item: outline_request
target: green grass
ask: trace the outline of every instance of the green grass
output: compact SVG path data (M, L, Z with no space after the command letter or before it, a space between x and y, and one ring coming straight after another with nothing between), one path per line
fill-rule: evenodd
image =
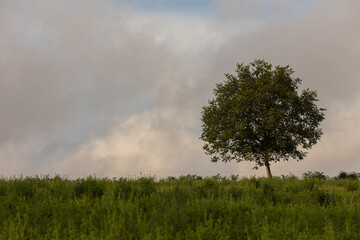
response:
M116 180L91 178L74 180L63 179L59 177L51 178L42 178L0 179L0 239L207 239L360 239L360 180L342 179L309 179L301 180L294 178L258 179L254 178L237 180L223 179L218 177L199 179L193 176L184 177L155 181L151 178L142 178L135 180L118 179Z

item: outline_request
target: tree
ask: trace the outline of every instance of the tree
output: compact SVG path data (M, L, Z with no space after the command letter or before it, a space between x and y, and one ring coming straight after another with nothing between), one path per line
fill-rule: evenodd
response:
M324 117L325 108L318 108L315 104L318 100L316 91L304 90L299 94L297 89L302 80L291 77L294 72L289 66L273 66L263 60L256 60L248 65L237 64L236 75L225 74L226 79L224 83L217 84L214 90L215 98L209 101L207 106L203 106L202 117L202 133L200 138L205 142L203 148L208 155L212 155L212 161L216 162L220 160L224 162L234 161L254 161L256 170L259 166L265 166L267 175L271 179L270 162L287 161L291 159L302 160L306 155L305 149L310 149L321 138L322 130L319 126Z

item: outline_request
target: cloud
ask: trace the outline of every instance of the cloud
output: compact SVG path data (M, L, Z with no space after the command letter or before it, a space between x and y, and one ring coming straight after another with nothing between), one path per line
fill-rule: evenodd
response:
M36 162L36 157L41 151L42 145L38 144L38 145L32 143L28 141L23 141L19 143L8 142L0 146L0 167L1 171L0 173L0 177L8 177L16 175L32 175L37 172L36 167L40 166L34 166L34 162Z
M271 63L291 66L303 81L303 85L319 91L320 105L328 109L324 129L324 137L303 162L291 162L272 166L276 174L308 170L335 171L344 165L357 167L355 157L359 140L356 122L360 104L358 97L360 71L356 64L360 54L358 46L360 34L357 24L360 20L357 11L359 4L356 0L340 1L319 1L312 6L310 1L299 7L300 1L261 1L215 1L219 14L213 18L177 14L173 12L152 13L107 1L76 1L60 0L54 1L36 0L31 2L6 0L0 3L0 110L0 164L2 171L10 175L23 172L36 173L86 174L135 173L150 171L165 175L185 174L191 171L204 174L237 172L246 175L257 173L261 175L263 171L251 171L251 164L212 164L204 154L198 139L201 129L200 117L201 109L212 95L215 84L224 80L224 73L233 73L237 62L249 62L257 58L263 58ZM234 10L239 9L242 14L239 18ZM298 8L309 9L300 14ZM288 10L296 15L287 14Z
M169 68L174 60L168 53L148 39L139 34L131 34L124 25L122 17L126 15L126 11L120 7L113 8L112 4L95 1L79 1L75 3L68 1L55 1L51 3L38 0L29 5L26 1L2 1L1 41L0 75L0 109L3 114L0 120L0 143L9 140L17 141L29 135L47 135L52 132L61 131L64 126L68 126L77 122L93 122L92 126L106 124L108 122L101 123L102 119L107 119L126 114L137 107L137 111L142 110L141 102L137 106L129 106L129 102L135 102L142 97L144 102L150 103L152 91L155 87L157 80L165 69Z
M70 174L72 177L95 173L99 176L137 176L141 173L146 175L151 174L160 177L185 175L193 173L209 175L215 175L221 171L228 174L231 173L237 174L234 170L234 164L211 164L200 150L202 144L198 138L189 132L185 126L177 121L176 117L179 117L182 121L186 123L186 116L174 116L172 111L164 109L160 110L154 109L119 120L119 122L112 126L104 137L91 139L88 143L83 145L75 151L65 156L60 155L47 165L42 168L43 172L60 174Z
M359 2L350 0L341 2L335 1L320 1L311 8L305 15L294 18L288 18L286 22L283 17L279 19L275 18L269 21L262 27L262 31L258 31L246 36L233 37L219 51L213 69L232 73L231 67L233 62L248 62L257 58L264 59L276 65L290 65L295 71L295 75L303 80L302 86L318 91L318 95L320 100L319 105L328 109L326 113L326 119L323 125L324 135L318 144L310 151L308 156L304 161L279 163L273 165L273 170L279 174L283 174L290 171L298 175L306 171L315 170L327 172L331 175L335 175L342 169L350 170L359 169L356 158L358 150L356 146L360 144L360 138L357 127L359 100L358 96L359 88L360 71L357 64L360 53L357 43L360 39L360 31L356 24L360 19L356 11L360 6Z
M215 0L214 3L219 18L223 20L232 20L230 21L239 20L249 22L260 21L258 22L263 22L275 17L287 18L291 18L295 16L301 15L311 6L317 2L314 0Z
M356 24L360 21L359 16L355 13L359 6L359 3L352 1L346 1L342 2L334 1L323 1L315 6L302 18L284 20L283 18L270 21L263 27L263 31L244 37L240 36L234 38L220 50L216 65L222 65L231 66L232 63L238 61L250 61L256 58L262 58L275 64L288 65L292 66L299 77L303 79L303 84L319 91L319 94L324 103L329 105L335 102L356 97L359 85L357 80L360 75L360 70L356 66L357 60L359 53L356 46L360 37L360 33Z
M2 171L16 174L25 171L38 172L36 168L45 162L52 154L56 154L60 150L67 152L86 142L90 136L102 135L111 123L120 117L140 111L152 105L152 98L157 86L156 82L163 74L164 70L173 68L175 60L173 56L149 39L139 33L133 33L128 30L124 20L127 14L127 8L115 6L109 2L89 1L56 1L52 2L37 0L30 4L26 1L1 1L0 42L0 148L3 153L0 160L5 166ZM14 162L14 167L6 166L6 162ZM18 154L13 155L8 152L16 152L17 145L19 149ZM33 146L33 143L39 144L36 148L23 146ZM33 167L28 170L23 162Z
M300 162L289 162L277 164L273 166L274 171L280 173L286 172L287 170L297 175L309 171L321 171L328 175L333 176L337 175L340 171L340 170L350 172L354 171L359 172L360 166L358 158L360 151L358 147L360 143L360 128L357 123L360 121L360 99L358 98L355 102L346 104L346 105L338 103L332 107L331 111L328 112L323 136L319 143L311 150L309 156Z

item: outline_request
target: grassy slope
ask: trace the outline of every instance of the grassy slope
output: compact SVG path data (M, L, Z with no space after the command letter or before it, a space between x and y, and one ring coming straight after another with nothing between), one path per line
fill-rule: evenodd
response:
M135 180L115 180L91 178L73 181L59 178L43 179L35 178L0 180L0 239L360 239L360 182L356 180L318 180L314 179L300 180L292 178L288 179L252 179L233 180L212 178L197 180L192 176L158 181L147 178Z

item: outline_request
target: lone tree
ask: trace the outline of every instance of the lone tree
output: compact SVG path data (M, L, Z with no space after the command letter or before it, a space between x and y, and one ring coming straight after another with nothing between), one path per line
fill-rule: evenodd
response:
M212 155L212 161L216 162L220 160L224 162L234 161L254 161L256 170L259 166L265 166L267 175L271 179L270 162L286 161L290 158L301 160L308 154L303 149L310 149L321 138L322 130L319 126L324 117L325 108L318 108L314 102L318 101L316 91L304 90L299 94L297 89L302 80L291 77L294 72L289 66L273 66L263 60L256 60L248 65L237 64L236 76L225 73L226 79L224 83L217 84L214 90L215 98L209 101L208 105L203 107L202 116L203 127L200 139L205 142L203 148L208 155Z

